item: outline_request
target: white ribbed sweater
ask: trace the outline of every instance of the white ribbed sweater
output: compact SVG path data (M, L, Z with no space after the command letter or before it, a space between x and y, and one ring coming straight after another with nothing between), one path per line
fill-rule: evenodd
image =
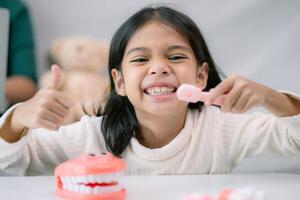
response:
M142 146L134 137L122 155L127 164L126 174L133 175L160 174L198 174L227 173L242 159L246 157L263 156L280 156L295 155L300 153L300 115L279 118L274 116L257 113L240 115L236 114L222 113L218 108L210 106L211 107L204 107L202 111L194 110L188 110L185 126L177 136L168 144L162 148L150 149ZM81 121L74 124L62 127L57 131L51 131L43 129L31 129L28 134L16 143L10 144L0 138L0 174L13 175L24 175L53 174L54 168L59 164L68 159L76 157L83 153L96 153L107 149L100 129L101 117L93 117L83 116ZM5 119L14 108L12 108L0 118L0 127Z

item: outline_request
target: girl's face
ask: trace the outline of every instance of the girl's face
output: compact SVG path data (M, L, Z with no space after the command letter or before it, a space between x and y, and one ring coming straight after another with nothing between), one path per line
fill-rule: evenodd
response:
M187 103L178 100L176 96L176 91L179 86L184 83L192 84L205 89L207 78L207 64L203 64L202 66L198 66L195 56L187 40L172 28L160 22L154 20L149 22L136 32L134 36L129 41L126 48L122 62L122 73L113 68L112 73L117 93L123 96L127 96L134 107L137 116L160 115L181 113L187 109Z

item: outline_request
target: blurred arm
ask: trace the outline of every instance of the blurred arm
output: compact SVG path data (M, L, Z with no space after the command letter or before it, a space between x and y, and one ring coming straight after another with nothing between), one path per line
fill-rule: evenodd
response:
M16 1L12 1L10 9L10 25L9 42L8 57L7 80L5 88L5 92L6 98L9 104L14 104L26 100L30 98L35 94L36 90L36 84L37 80L36 67L34 45L33 32L29 13L26 7L20 2Z
M7 79L5 90L6 90L6 97L7 101L11 104L16 104L14 103L21 102L27 100L33 96L36 92L36 86L34 82L30 79L24 76L12 76Z

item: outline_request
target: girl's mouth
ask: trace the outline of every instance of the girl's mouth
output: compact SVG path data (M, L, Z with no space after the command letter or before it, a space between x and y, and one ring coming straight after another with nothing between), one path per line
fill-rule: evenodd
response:
M145 89L144 92L149 95L152 96L167 96L172 94L176 92L177 88L176 87L166 86L153 86L155 87L150 87Z

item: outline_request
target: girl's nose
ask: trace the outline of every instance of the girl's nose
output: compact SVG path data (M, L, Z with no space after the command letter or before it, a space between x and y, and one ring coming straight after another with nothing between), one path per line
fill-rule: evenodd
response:
M171 71L169 65L167 63L161 62L155 62L151 63L151 65L149 69L149 74L155 75L153 74L159 75L163 74L164 75L168 75L170 72Z

